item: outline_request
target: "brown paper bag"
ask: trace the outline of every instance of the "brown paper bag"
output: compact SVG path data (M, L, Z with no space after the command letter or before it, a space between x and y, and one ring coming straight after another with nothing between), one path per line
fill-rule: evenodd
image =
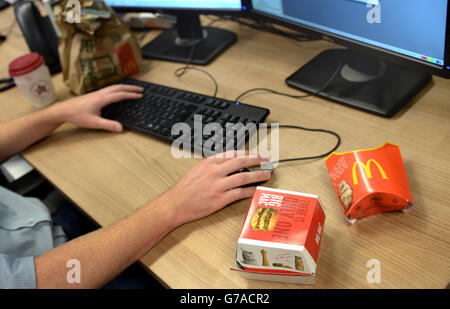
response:
M135 36L105 4L102 0L78 0L80 4L78 8L80 15L76 16L76 6L67 6L68 0L64 0L54 7L55 20L61 32L58 50L62 68L64 82L75 94L81 94L92 91L136 73L142 68L142 62L141 51Z

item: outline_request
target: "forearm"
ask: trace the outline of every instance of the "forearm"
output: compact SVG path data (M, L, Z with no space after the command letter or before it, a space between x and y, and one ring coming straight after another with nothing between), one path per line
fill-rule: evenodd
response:
M64 110L61 106L61 104L56 104L40 111L0 124L0 162L2 162L14 155L21 152L38 141L49 135L61 125L64 123Z
M162 239L166 235L180 224L166 205L156 200L124 219L108 227L96 231L62 245L40 256L35 259L37 284L37 288L99 288L103 286L119 274L130 265L139 259ZM80 283L69 283L66 278L68 271L67 262L72 259L80 261L80 272L81 278Z
M223 156L214 156L202 161L194 167L171 189L154 201L138 210L126 218L108 227L62 245L40 256L35 259L37 288L98 288L103 286L121 272L128 266L140 258L152 248L171 231L184 223L191 222L212 214L233 202L253 196L255 187L242 188L242 186L269 180L272 174L265 171L257 171L237 174L233 173L245 167L256 166L264 161L261 157L241 157L233 159L229 159ZM67 262L73 259L79 260L80 266L80 284L67 282L67 273L72 270L67 267Z
M70 122L78 127L92 129L100 129L115 132L121 132L123 128L119 122L102 118L100 110L109 104L126 100L142 98L142 94L143 88L130 85L113 85L91 93L81 96L72 98L64 102L55 104L37 112L6 123L0 124L0 163L12 156L22 151L50 134L61 125L65 122Z

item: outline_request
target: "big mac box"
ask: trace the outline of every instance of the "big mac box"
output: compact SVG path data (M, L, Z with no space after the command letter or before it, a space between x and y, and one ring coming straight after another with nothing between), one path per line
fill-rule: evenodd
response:
M308 194L263 187L257 187L243 225L238 241L236 255L236 268L232 268L246 278L250 279L285 282L300 284L313 284L314 280L323 232L326 214L326 210L317 195Z

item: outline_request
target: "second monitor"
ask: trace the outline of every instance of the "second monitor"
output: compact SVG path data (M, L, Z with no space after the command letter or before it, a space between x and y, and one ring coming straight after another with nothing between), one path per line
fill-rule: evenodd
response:
M448 18L449 0L435 0L430 6L430 1L420 0L400 0L392 1L370 0L322 0L318 1L302 0L244 0L245 6L255 16L296 29L322 35L326 39L348 47L349 49L326 50L286 79L288 85L362 110L385 116L392 116L415 97L431 80L431 74L450 79L450 46L447 42L450 22Z
M194 1L184 0L105 0L106 4L118 11L130 11L134 12L143 11L161 11L168 12L177 16L176 28L165 31L146 45L142 47L142 53L144 57L187 63L204 65L209 63L222 52L238 40L236 34L230 31L218 28L210 27L202 27L198 14L228 14L241 11L241 0L198 0Z

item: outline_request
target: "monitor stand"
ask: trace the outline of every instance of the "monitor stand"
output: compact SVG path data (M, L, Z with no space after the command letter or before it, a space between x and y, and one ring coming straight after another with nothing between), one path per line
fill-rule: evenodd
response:
M204 65L210 62L222 52L238 40L236 34L227 30L217 28L209 27L202 28L198 14L191 13L182 13L177 16L177 21L175 29L166 30L164 32L142 48L142 55L146 58L154 58L178 62Z
M324 51L296 72L286 79L286 83L291 86L314 94L321 89L335 72L337 68L341 65L340 71L326 89L320 91L319 96L336 101L342 104L387 117L392 116L415 97L431 80L431 75L413 70L394 63L382 61L377 58L349 50L341 49Z

